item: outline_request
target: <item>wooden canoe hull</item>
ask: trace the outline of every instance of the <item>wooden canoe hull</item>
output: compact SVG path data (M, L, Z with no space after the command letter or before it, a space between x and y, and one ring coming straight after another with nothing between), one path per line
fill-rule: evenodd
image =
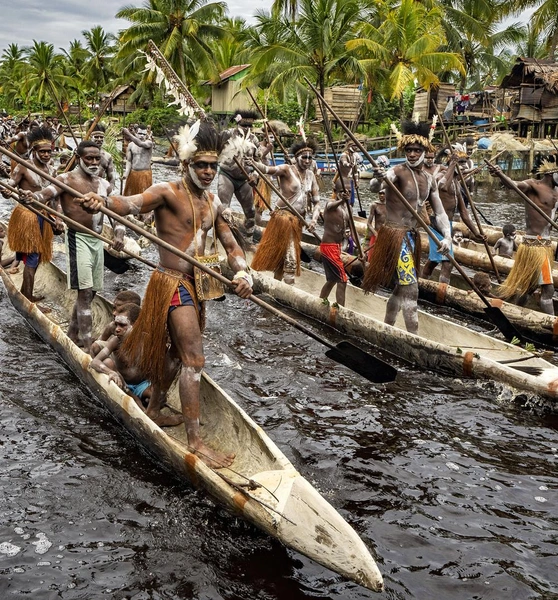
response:
M374 294L365 294L360 288L347 284L346 307L336 307L324 304L318 296L326 278L322 274L304 269L302 274L293 287L276 280L268 273L253 272L256 292L268 294L281 303L291 307L301 313L333 327L344 333L366 341L417 366L454 376L493 379L514 388L517 395L525 395L526 404L558 413L558 368L544 359L532 355L523 349L481 333L475 332L455 323L419 310L419 335L407 333L400 313L394 327L383 323L387 298ZM497 361L529 358L520 365L540 368L543 372L537 376L520 371Z
M183 426L161 429L139 409L134 401L103 374L99 374L90 368L91 358L70 341L60 326L31 303L18 291L22 275L11 277L2 269L0 274L12 303L44 341L53 347L83 383L100 399L103 404L144 446L176 475L207 491L219 502L285 544L349 579L375 591L383 590L382 577L375 562L362 540L341 516L297 471L285 456L263 431L217 384L204 374L201 383L202 437L212 446L237 455L230 469L211 470L196 455L189 452ZM52 314L63 323L72 309L76 295L66 289L66 276L51 263L39 266L35 283L36 292L45 296L47 306L56 306ZM91 306L95 332L99 331L111 318L111 305L98 295ZM176 384L169 391L168 404L176 410L181 407ZM249 491L242 487L249 480L261 486Z

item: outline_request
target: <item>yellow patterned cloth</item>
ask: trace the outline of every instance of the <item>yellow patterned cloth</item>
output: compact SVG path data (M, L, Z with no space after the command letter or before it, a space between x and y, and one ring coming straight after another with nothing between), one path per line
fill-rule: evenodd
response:
M414 256L415 242L411 234L407 233L403 241L396 269L398 281L398 284L402 286L411 285L417 283L417 274L415 266Z

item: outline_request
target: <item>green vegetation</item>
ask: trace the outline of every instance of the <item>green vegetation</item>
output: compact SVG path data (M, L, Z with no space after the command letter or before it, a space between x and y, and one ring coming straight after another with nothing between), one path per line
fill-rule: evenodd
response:
M149 122L158 135L163 135L162 129L173 129L182 119L162 94L161 84L156 82L153 74L144 70L147 41L152 39L202 106L210 94L203 82L217 82L219 73L234 65L251 64L243 84L259 90L258 97L269 118L283 120L296 132L296 123L302 116L306 123L315 118L315 104L304 79L308 78L322 92L331 85L360 84L362 91L363 106L361 131L372 136L387 134L390 123L410 114L416 86L426 87L443 82L453 83L463 92L499 83L518 56L555 60L558 44L557 0L421 0L275 0L270 12L258 11L252 24L228 15L226 2L202 0L143 0L141 5L129 4L114 14L130 24L116 36L106 33L101 26L95 26L57 51L49 41L35 41L26 49L12 43L0 56L0 108L14 114L40 112L59 115L71 105L70 118L82 122L91 117L106 96L119 85L130 84L136 89L130 101L145 107L125 116L127 122ZM536 10L528 25L511 22L511 18L530 6Z

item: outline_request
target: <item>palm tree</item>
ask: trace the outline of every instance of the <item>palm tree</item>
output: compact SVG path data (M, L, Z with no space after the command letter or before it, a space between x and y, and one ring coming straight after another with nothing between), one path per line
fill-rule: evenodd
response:
M222 37L224 32L218 22L224 15L226 8L226 2L207 2L207 0L145 0L143 7L126 6L117 12L116 17L126 19L134 24L120 33L121 47L117 56L121 69L126 62L129 67L137 67L138 51L146 48L148 41L152 39L185 83L193 83L199 79L200 68L209 73L215 73L216 69L212 63L209 40Z
M547 50L545 58L552 60L557 60L558 40L558 0L510 0L512 1L502 5L503 14L506 16L511 14L516 15L527 9L535 7L536 8L531 17L530 23L532 26L535 34L541 34L547 41L546 46Z
M505 74L507 65L500 55L510 47L519 43L524 37L524 28L514 23L501 27L504 3L500 0L425 0L425 6L442 6L444 11L443 26L447 42L445 51L458 53L462 58L465 69L459 79L459 86L462 92L466 89L479 89L494 82Z
M112 44L117 40L114 35L106 33L101 26L94 26L90 31L85 30L81 32L86 41L87 59L83 69L83 73L87 82L94 89L96 102L99 98L99 90L105 87L108 83L114 79L114 72L111 66L111 61L115 51L115 46Z
M64 58L62 54L55 53L53 44L42 41L38 42L34 40L33 46L25 49L25 53L27 57L27 62L24 69L24 77L23 84L28 97L35 97L38 102L42 103L49 98L53 99L60 109L60 100L59 95L56 90L64 90L65 86L69 83L71 78L64 74Z
M299 17L293 22L284 16L264 13L257 14L257 20L251 46L253 51L250 79L260 84L269 79L270 86L284 93L296 85L300 85L304 76L314 82L322 94L327 86L338 80L357 82L363 70L357 60L347 49L346 44L351 39L353 27L359 15L360 5L354 0L299 0Z
M208 44L211 50L211 55L218 74L230 67L246 63L250 61L250 51L247 46L247 42L250 36L250 31L244 19L236 17L234 18L226 18L220 23L224 30L224 36L220 39L213 39Z
M0 59L0 92L7 102L7 105L16 108L20 108L25 99L22 93L21 82L21 72L24 65L24 54L23 49L13 42L4 50Z
M402 0L399 5L382 4L363 17L357 28L356 38L347 42L347 48L360 56L361 67L366 71L369 86L390 99L398 99L402 111L404 92L415 85L415 81L426 89L440 82L437 72L450 70L463 72L463 64L458 54L441 50L446 41L442 23L443 11L438 7L429 8L422 4L411 0Z

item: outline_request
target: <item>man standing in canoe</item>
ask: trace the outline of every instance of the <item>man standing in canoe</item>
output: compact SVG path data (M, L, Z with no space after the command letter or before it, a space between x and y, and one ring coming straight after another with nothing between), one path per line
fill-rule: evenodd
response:
M279 199L261 240L252 263L252 269L260 271L273 271L275 279L281 280L290 285L294 285L296 275L300 275L300 243L302 235L302 224L298 217L293 214L283 200ZM316 143L312 140L297 142L291 149L296 163L276 166L269 166L259 163L254 163L265 174L277 176L282 194L296 211L304 217L307 211L308 197L313 207L312 220L306 225L309 231L314 231L320 213L319 188L315 175L311 168L314 154L316 150ZM249 158L244 160L249 167L252 163Z
M439 196L451 226L456 210L460 215L461 219L475 237L482 239L480 233L475 226L466 207L461 183L458 179L456 171L458 164L465 178L467 174L468 155L463 151L457 149L451 156L447 166L439 165L426 166L425 169L433 175L438 185ZM433 239L429 237L429 251L428 260L422 269L422 278L429 279L437 265L441 262L441 269L439 279L440 283L450 283L452 264L448 258L438 248ZM435 236L441 241L443 236L439 226L437 218L429 206L427 210L430 223L430 227ZM426 154L425 162L429 162L429 158L434 156L434 152ZM449 252L453 257L453 249Z
M153 392L146 413L159 425L175 425L160 413L168 389L173 379L172 360L180 366L179 390L185 426L191 451L198 454L200 459L213 468L229 466L235 458L207 446L200 435L200 384L204 363L202 336L205 319L205 305L200 296L202 289L207 289L201 272L169 250L159 247L159 268L153 272L142 303L141 313L123 347L123 351L153 385ZM248 298L252 292L252 281L243 252L221 214L222 208L219 198L208 191L216 175L223 140L211 123L204 121L181 129L177 138L179 154L185 173L180 181L156 184L141 194L130 196L112 196L105 200L94 194L89 195L85 204L92 210L98 210L104 201L109 209L121 215L145 213L154 210L157 234L163 241L207 264L205 249L208 233L212 229L226 251L229 264L235 272L233 279L236 294L242 298ZM167 340L170 336L171 347L167 355Z
M380 228L363 281L362 289L366 292L374 291L378 286L389 287L394 284L394 289L388 301L384 321L393 326L401 309L407 330L412 333L418 333L418 314L417 310L418 290L418 269L420 265L420 243L417 238L416 223L414 216L408 211L390 185L386 185L386 223ZM386 171L378 170L376 180L371 182L371 189L378 192L385 177L399 190L418 213L423 212L427 201L431 207L443 236L440 250L447 253L451 247L451 235L449 221L440 199L435 179L423 167L426 150L434 150L430 140L434 129L427 123L420 123L416 121L405 121L401 133L395 128L399 149L404 151L407 161Z
M101 154L101 161L97 175L102 178L106 179L114 189L115 183L115 173L114 162L111 154L102 148L105 138L105 127L102 123L97 123L90 137L91 141L97 145Z
M69 325L68 336L74 343L81 344L85 352L90 352L92 323L91 304L96 293L102 290L103 284L104 255L103 242L94 236L77 231L68 226L66 235L67 277L68 289L77 289L77 298ZM99 148L93 141L82 141L77 148L78 166L73 170L58 176L59 180L82 194L93 192L105 196L109 194L112 188L109 182L98 176L101 153ZM103 215L93 214L86 209L77 197L52 184L35 194L28 193L28 197L44 203L57 201L57 209L83 226L100 234L102 230ZM113 247L118 251L123 249L124 227L115 228Z
M138 125L136 135L128 129L124 127L122 131L123 135L128 141L126 152L126 165L124 175L126 182L125 188L123 194L129 196L141 193L152 185L152 174L151 163L153 148L153 141L147 137L147 128L143 125Z
M551 267L553 256L550 234L551 226L537 210L526 202L525 207L526 232L518 249L513 267L501 288L498 295L504 299L517 298L518 304L523 305L529 296L540 286L541 290L540 307L542 312L554 315L553 299L554 289ZM552 220L554 220L558 201L558 166L552 157L542 162L537 171L542 179L529 179L516 183L503 173L500 167L493 165L488 166L490 174L499 178L508 189L517 188L530 198L532 202Z
M224 159L220 167L218 182L218 191L219 197L225 208L229 209L233 193L241 206L245 216L244 226L246 240L249 244L253 244L253 235L255 227L256 211L254 203L254 191L249 181L232 157ZM235 115L236 127L230 129L225 132L225 139L242 143L242 149L236 158L242 160L242 156L259 157L259 140L251 131L254 122L258 115L253 110L238 110ZM228 210L225 215L231 212Z
M18 203L13 211L8 224L8 242L11 249L16 252L16 261L23 261L24 265L21 293L32 302L39 302L42 298L34 297L34 286L36 271L40 263L50 261L52 257L52 249L53 231L51 225L45 222L44 219ZM27 141L30 151L30 158L33 165L39 170L51 176L51 164L53 136L49 127L35 127L27 135ZM17 187L24 191L37 192L47 185L47 180L18 162L13 170L11 178L7 183L13 187ZM2 195L9 198L10 192L3 187Z

